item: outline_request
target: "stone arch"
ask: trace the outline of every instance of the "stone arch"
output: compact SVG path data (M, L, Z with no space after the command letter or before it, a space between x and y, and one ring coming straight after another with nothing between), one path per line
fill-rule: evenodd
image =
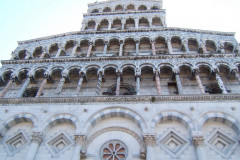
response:
M103 10L103 12L111 12L113 10L109 7L105 7Z
M60 114L56 115L47 121L45 126L42 127L43 131L47 131L46 130L55 126L62 123L66 123L73 124L76 128L76 130L80 130L81 126L80 125L77 117L73 115L69 114Z
M194 52L197 53L199 49L199 45L197 39L195 38L188 38L188 47L190 52Z
M93 140L100 135L106 133L106 132L115 131L119 131L127 133L131 135L136 139L140 146L142 152L143 151L145 150L145 145L141 137L141 135L139 135L133 131L127 128L121 127L107 127L109 128L105 128L98 131L94 133L94 134L87 138L88 144L89 146Z
M117 5L115 8L115 11L124 11L124 9L123 5L119 5L121 4Z
M84 71L86 74L88 70L93 69L99 70L100 66L96 65L88 65L90 66L86 66L84 69Z
M149 67L153 69L156 67L152 64L148 63L143 63L145 64L141 64L140 67L141 71L144 67Z
M108 118L115 117L121 117L126 118L132 120L136 123L137 123L140 128L143 132L147 129L147 127L146 123L142 117L136 113L128 109L120 107L116 107L118 108L107 108L100 111L92 115L86 122L83 129L84 131L84 133L86 133L92 128L100 121Z
M225 41L224 46L225 53L233 53L234 49L234 45L230 42L226 42Z
M36 47L34 50L33 55L34 58L40 58L41 55L43 51L43 47L42 46L38 46L40 47Z
M152 18L152 26L157 26L155 27L162 26L163 26L162 22L160 17L155 16L155 17Z
M239 134L240 132L240 125L239 121L235 118L225 113L221 112L210 112L203 114L198 120L198 130L200 130L201 131L203 126L206 122L211 121L219 122L223 123L232 128Z
M125 29L131 29L135 28L135 19L132 17L130 17L126 19Z
M94 20L89 20L87 23L87 27L86 25L85 30L91 30L95 29L96 25L96 21Z
M48 49L49 53L50 58L51 57L55 57L57 53L59 48L59 44L57 43L53 43L55 44L51 44L49 47L49 51Z
M193 65L192 64L185 62L186 63L182 63L177 66L180 68L184 66L188 67L188 69L189 67L191 71L193 67Z
M151 7L151 10L159 10L161 9L157 6L155 5Z
M160 70L161 72L161 68L163 68L167 67L171 69L173 73L174 71L174 66L172 64L168 63L161 63L163 64L159 64L158 67Z
M93 13L99 13L99 9L94 9L90 12Z
M149 20L145 17L141 17L140 19L139 17L139 28L143 27L143 28L147 27L151 27L150 26Z
M116 30L120 30L122 27L122 23L120 18L115 18L113 21L112 25L112 29Z
M133 64L124 64L120 69L120 70L122 73L124 69L127 68L132 68L134 71L135 73L136 69L136 66Z
M200 62L195 65L199 68L202 67L206 67L207 68L211 71L213 71L213 66L211 64L204 62Z
M26 58L27 54L27 50L25 49L23 50L21 50L19 51L17 57L18 55L18 58L22 60Z
M138 8L139 11L147 10L147 9L146 5L140 5Z
M151 126L150 124L151 129L154 129L156 127L157 123L161 122L162 121L171 120L176 121L184 125L188 130L190 134L190 136L192 132L196 131L196 129L195 125L191 119L187 116L182 113L175 111L165 111L160 113L159 113L155 116L154 117L151 122Z
M134 11L135 9L135 5L133 4L129 4L128 6L127 4L126 11Z
M50 73L48 74L52 75L55 71L59 70L62 71L64 70L64 67L62 66L54 66L50 69Z
M98 27L99 32L100 31L105 30L107 30L110 22L108 22L110 21L106 19L102 19Z
M217 46L215 41L211 40L206 40L205 44L206 42L206 48L209 53L216 53L217 51Z
M22 113L18 114L10 118L5 122L4 121L2 128L1 126L1 131L3 134L7 132L10 128L19 123L26 122L30 122L32 123L34 128L37 128L38 126L38 122L37 118L33 115L29 113Z

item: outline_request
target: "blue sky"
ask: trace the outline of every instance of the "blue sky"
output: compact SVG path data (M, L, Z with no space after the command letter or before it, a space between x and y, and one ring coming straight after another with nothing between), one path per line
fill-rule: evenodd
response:
M87 3L94 2L97 0L1 0L0 11L0 60L5 60L10 59L11 53L17 46L17 41L21 41L31 39L62 33L75 31L79 31L80 29L82 18L82 14L87 12ZM163 0L163 8L167 10L167 23L168 27L173 27L188 28L208 30L232 32L236 32L236 38L240 43L240 0Z

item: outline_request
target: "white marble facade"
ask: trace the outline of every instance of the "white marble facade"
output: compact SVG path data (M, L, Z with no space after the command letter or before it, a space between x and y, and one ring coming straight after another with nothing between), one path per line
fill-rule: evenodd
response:
M103 2L89 4L88 12L84 16L81 31L57 35L19 42L18 46L12 54L11 60L3 60L0 72L0 159L9 160L21 159L32 160L40 160L44 159L53 160L173 160L204 160L208 159L219 160L240 160L240 113L239 109L240 95L240 81L239 70L240 66L239 45L234 37L234 33L219 32L167 27L165 21L165 11L162 7L162 0L110 0Z

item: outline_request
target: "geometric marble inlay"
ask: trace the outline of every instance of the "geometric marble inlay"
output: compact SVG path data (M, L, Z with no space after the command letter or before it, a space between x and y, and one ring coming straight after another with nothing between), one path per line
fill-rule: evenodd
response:
M49 149L54 156L58 156L60 154L65 150L70 147L70 146L72 143L72 141L67 138L67 136L63 133L62 133L57 136L51 139L46 143L49 145L47 145Z
M21 150L28 142L26 138L22 132L21 132L19 133L18 133L7 140L6 139L5 145L4 143L6 150L7 148L8 153L12 155L13 154Z
M229 158L229 157L235 149L237 146L237 142L228 136L219 131L215 131L210 137L207 141L209 147L216 151L218 153L222 155L223 157L228 158Z
M186 138L179 136L181 135L177 135L174 131L171 130L171 131L162 136L162 138L156 142L161 146L161 147L173 157L176 158L183 152L185 147L186 147L188 142L188 141L184 139Z

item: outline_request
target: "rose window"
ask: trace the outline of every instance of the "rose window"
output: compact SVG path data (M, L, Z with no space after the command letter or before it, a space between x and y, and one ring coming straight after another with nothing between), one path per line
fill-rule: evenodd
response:
M122 142L121 141L113 140L114 141L110 141L104 144L101 148L101 159L104 160L126 160L127 156L127 149L126 145Z

